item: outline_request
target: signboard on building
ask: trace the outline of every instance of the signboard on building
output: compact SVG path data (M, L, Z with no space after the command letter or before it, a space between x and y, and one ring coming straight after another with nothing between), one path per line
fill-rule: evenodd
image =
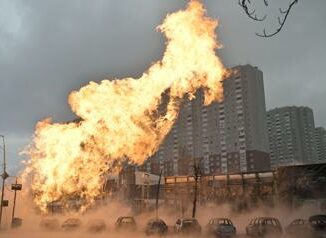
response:
M3 200L2 205L2 207L8 207L9 203L9 201L7 200Z
M11 186L11 190L18 191L22 190L22 184L19 184L15 183L17 184L12 184Z
M151 174L149 173L136 171L135 174L135 184L138 185L154 185L158 184L159 176L157 175ZM162 177L161 180L161 185L164 184L164 177Z

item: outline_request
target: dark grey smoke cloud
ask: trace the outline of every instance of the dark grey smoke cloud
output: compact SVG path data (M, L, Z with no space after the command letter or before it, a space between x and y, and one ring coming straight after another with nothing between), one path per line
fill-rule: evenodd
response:
M161 58L164 47L164 40L161 34L154 30L160 23L166 14L184 7L187 1L166 0L162 1L144 0L102 0L92 1L70 0L44 1L0 0L0 133L7 136L8 158L13 161L11 167L15 167L22 158L17 155L17 151L30 140L36 121L51 116L57 121L66 121L74 118L67 104L67 95L72 89L77 89L91 80L97 81L104 78L118 78L128 76L138 77L153 62ZM254 33L263 29L264 25L253 22L246 17L235 0L206 0L205 2L209 15L220 20L219 38L224 47L219 53L227 66L250 63L262 69L264 73L267 108L288 105L305 105L313 108L317 125L326 126L326 108L324 104L326 97L326 83L323 71L326 67L326 29L324 25L326 21L326 0L300 1L294 8L283 32L271 39L263 39L256 37ZM268 28L277 25L277 11L270 11L271 16L265 24ZM286 1L274 1L275 10Z

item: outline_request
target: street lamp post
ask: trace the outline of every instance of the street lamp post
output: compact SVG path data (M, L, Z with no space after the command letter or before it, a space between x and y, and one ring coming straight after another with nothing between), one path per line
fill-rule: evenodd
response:
M3 147L3 172L1 176L2 178L2 189L0 205L0 227L1 229L2 217L2 213L4 197L4 193L5 181L8 176L7 172L6 171L6 161L5 140L3 135L0 135L1 139L2 137Z

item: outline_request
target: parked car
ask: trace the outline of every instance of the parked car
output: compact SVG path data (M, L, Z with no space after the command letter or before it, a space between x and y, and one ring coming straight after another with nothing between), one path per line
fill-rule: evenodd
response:
M22 218L14 217L13 216L11 223L11 228L15 229L21 227L23 222L23 219Z
M64 222L61 226L65 231L69 231L78 230L76 229L80 228L81 224L81 220L77 218L68 218L68 219L64 221Z
M190 219L178 219L176 222L174 229L176 233L191 234L200 234L201 232L201 227L197 220L198 219L192 218L188 218Z
M116 222L115 225L115 229L118 230L133 231L137 229L136 221L135 221L134 217L128 216L124 216L126 217L119 217Z
M40 228L44 230L51 231L59 230L60 226L59 220L55 218L43 218L40 222Z
M149 220L146 226L145 231L146 235L163 235L167 234L168 230L168 228L166 224L163 220L159 219L153 219Z
M291 237L309 237L311 233L311 229L310 229L308 220L302 219L295 219L285 228L286 234L290 236Z
M312 232L314 238L326 238L326 215L316 215L309 217L309 219L308 219Z
M90 232L94 233L101 232L106 229L106 225L104 221L105 220L99 219L92 219L94 220L90 220L87 224L87 230Z
M233 224L231 220L226 218L212 218L206 226L208 235L216 237L235 237L236 235L236 228Z
M251 220L249 224L246 228L246 234L249 236L260 237L264 237L271 234L278 236L282 235L282 227L278 219L271 217L259 217Z

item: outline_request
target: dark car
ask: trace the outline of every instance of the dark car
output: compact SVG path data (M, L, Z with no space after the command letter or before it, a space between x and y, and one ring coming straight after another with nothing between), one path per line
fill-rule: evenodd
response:
M198 219L192 218L188 218L190 219L178 219L176 222L175 227L174 229L176 233L191 234L197 234L201 233L201 227L197 220Z
M92 219L94 220L90 220L87 224L87 231L94 233L101 232L105 230L106 229L106 225L104 221L105 220L99 219Z
M252 219L248 226L246 228L246 233L248 236L261 237L265 237L269 235L281 236L282 232L282 227L278 219L271 217L260 217Z
M285 229L286 233L291 237L309 237L311 232L311 230L309 226L309 222L307 220L303 219L294 219Z
M209 222L206 227L207 228L207 232L209 236L220 237L235 237L236 233L236 228L233 224L231 220L226 218L213 218L209 220Z
M312 231L313 237L320 238L326 238L326 215L314 215L316 216L311 216L308 220Z
M68 219L64 221L64 222L61 226L64 230L69 231L78 230L76 229L80 228L81 224L81 220L77 218L68 218Z
M167 234L168 230L168 228L166 224L163 220L159 219L153 219L149 220L146 226L145 231L146 235L163 235Z
M51 231L59 230L60 226L59 220L55 218L43 218L40 222L40 228L44 230Z
M116 222L115 224L115 228L116 230L133 231L137 229L137 226L134 218L130 216L126 216L124 217L119 217Z
M11 223L11 228L13 228L13 229L21 227L23 222L23 219L17 217L13 217Z

